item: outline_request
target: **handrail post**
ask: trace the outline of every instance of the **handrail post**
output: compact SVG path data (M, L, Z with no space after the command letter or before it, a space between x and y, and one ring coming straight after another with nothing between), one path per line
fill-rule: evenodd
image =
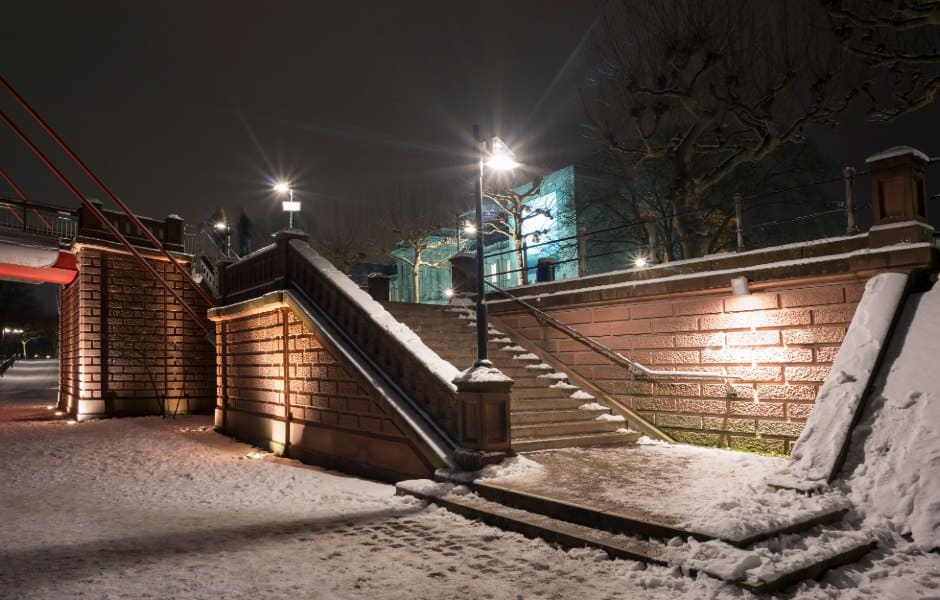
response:
M856 172L855 168L848 166L843 169L844 190L846 217L846 235L853 235L859 232L856 222L855 188Z
M742 223L742 195L739 193L735 193L733 197L734 201L736 225L737 243L737 251L740 252L744 250L743 230Z

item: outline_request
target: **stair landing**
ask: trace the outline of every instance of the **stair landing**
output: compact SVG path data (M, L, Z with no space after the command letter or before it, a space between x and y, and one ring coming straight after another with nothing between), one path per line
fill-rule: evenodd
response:
M648 443L611 449L577 448L531 453L513 459L517 464L491 477L465 481L465 475L438 471L439 484L425 480L399 483L398 493L417 496L469 517L568 547L595 546L612 556L675 566L690 574L702 572L755 592L769 592L821 573L827 569L857 560L874 546L873 536L844 521L849 501L837 492L815 496L802 496L791 491L773 490L763 481L787 462L783 459L662 443ZM456 489L459 484L468 485L473 494Z

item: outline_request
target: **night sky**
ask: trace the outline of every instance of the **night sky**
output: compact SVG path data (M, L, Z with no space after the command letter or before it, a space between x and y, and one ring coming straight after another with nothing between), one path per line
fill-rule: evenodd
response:
M427 1L381 2L10 2L4 7L0 33L0 71L62 135L132 209L149 217L177 213L190 222L202 221L217 204L234 214L242 205L258 216L279 212L278 198L268 191L271 177L289 177L306 209L324 215L339 206L358 207L364 215L381 216L392 189L399 185L433 185L447 202L464 202L473 159L467 154L470 128L476 122L513 145L524 162L528 158L546 167L561 167L589 150L581 126L579 90L588 74L589 34L599 9L595 0L515 1ZM819 137L836 164L862 166L865 157L894 144L911 144L932 156L940 154L937 106L897 126L855 126ZM0 136L3 165L35 201L72 206L78 204L6 130ZM6 96L0 106L28 123ZM88 196L104 198L93 186L81 184Z
M189 222L202 221L217 204L231 213L244 205L257 214L279 209L278 198L268 191L271 177L290 177L306 209L351 202L361 204L374 214L396 186L430 183L460 199L473 166L467 151L473 123L515 145L521 157L535 152L560 166L585 149L579 131L580 44L596 16L596 3L590 0L542 2L452 1L390 2L8 2L0 28L0 71L98 174L135 211L156 217L175 211ZM4 167L35 201L75 206L78 202L49 176L9 132L0 133ZM4 96L0 108L20 116L13 102ZM90 197L104 197L90 185L81 185Z

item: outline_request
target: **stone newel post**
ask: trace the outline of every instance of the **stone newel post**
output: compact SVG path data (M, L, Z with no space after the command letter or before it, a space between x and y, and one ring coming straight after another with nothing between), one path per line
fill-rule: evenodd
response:
M919 243L932 241L933 228L927 224L925 168L929 161L928 157L916 149L900 145L870 157L865 161L872 179L872 202L873 220L869 235L869 247L876 248L901 243Z
M455 452L455 458L462 468L469 470L478 470L488 464L497 463L512 455L510 431L510 390L514 382L486 360L486 364L474 366L460 374L454 381L458 389L458 448Z

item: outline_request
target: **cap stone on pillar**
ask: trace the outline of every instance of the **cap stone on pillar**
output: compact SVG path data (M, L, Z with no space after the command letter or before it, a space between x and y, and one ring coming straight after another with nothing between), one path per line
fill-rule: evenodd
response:
M925 168L930 161L926 155L912 147L898 146L869 157L866 162L872 181L872 202L873 220L869 235L869 247L875 248L902 243L922 243L932 241L933 228L927 223Z
M511 448L510 413L510 391L514 381L494 367L489 361L483 361L460 374L454 381L458 391L458 446L454 457L463 469L478 470L487 464L496 463L513 454Z

